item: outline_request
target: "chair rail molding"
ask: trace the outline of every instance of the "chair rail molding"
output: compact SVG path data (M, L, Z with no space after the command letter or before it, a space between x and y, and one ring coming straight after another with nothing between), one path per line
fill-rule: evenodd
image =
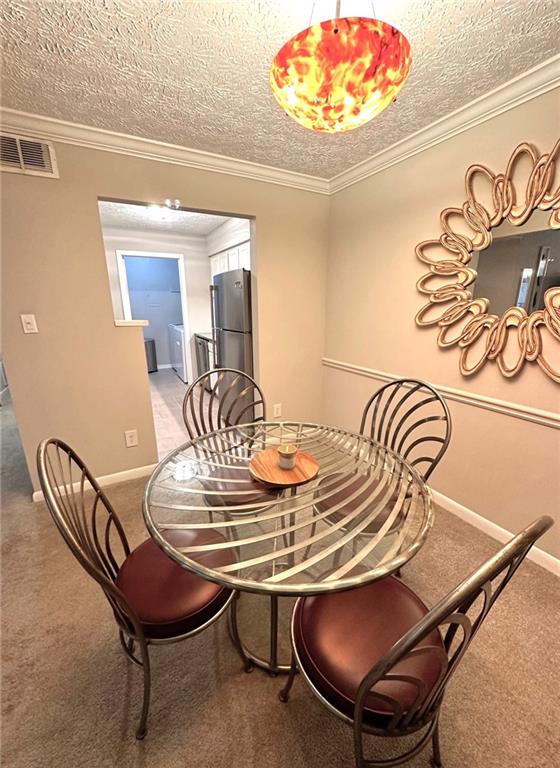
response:
M551 428L560 430L560 413L542 410L521 404L502 400L430 382L438 391L444 394L447 399L470 405ZM352 374L387 382L394 381L405 377L399 374L382 371L330 358L324 357L321 363L326 367L343 371Z

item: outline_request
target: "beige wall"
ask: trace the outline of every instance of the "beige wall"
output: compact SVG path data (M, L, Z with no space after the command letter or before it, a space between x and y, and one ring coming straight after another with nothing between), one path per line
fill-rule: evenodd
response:
M443 208L464 202L464 172L470 163L483 163L496 170L503 170L511 152L520 141L533 141L542 152L551 150L558 134L558 90L538 98L417 155L336 194L331 200L326 337L326 357L391 373L422 378L438 384L554 412L560 409L560 387L544 376L536 365L528 365L516 379L506 381L491 363L475 377L463 378L458 371L458 350L438 350L435 330L416 328L413 318L424 301L414 285L426 268L413 255L416 243L439 236L439 213ZM450 403L454 421L454 433L449 451L432 477L433 487L512 532L544 512L557 516L558 524L543 542L543 547L560 556L560 432L463 404ZM324 420L357 429L362 403L382 383L349 373L324 368Z
M154 202L177 197L187 207L256 217L253 263L256 274L258 373L270 403L283 402L283 417L314 419L357 427L362 403L379 382L320 366L321 355L398 374L422 377L435 383L551 411L559 411L559 388L531 364L514 380L504 380L491 365L474 378L463 379L458 371L456 350L438 351L433 330L416 329L413 318L422 301L414 286L424 267L413 257L416 242L438 235L439 210L463 201L463 172L471 162L482 162L501 170L517 142L529 139L545 152L555 141L557 94L547 94L390 168L330 198L270 184L57 143L60 181L3 174L3 348L21 432L35 487L34 452L41 437L56 434L75 444L99 476L155 462L156 452L141 328L115 328L97 204L97 197ZM455 426L451 448L433 477L434 488L512 531L542 511L558 515L560 496L558 431L462 404L451 403ZM41 334L23 336L19 313L35 312ZM560 524L543 543L545 548L560 555ZM138 428L141 445L125 449L123 430ZM319 397L323 377L324 399Z
M324 334L324 306L328 197L275 185L63 144L55 144L61 179L55 180L3 173L3 242L4 296L3 305L4 355L23 444L36 489L38 485L34 464L36 445L45 436L58 435L76 446L98 476L156 462L156 451L141 328L115 328L112 305L97 203L97 197L150 202L179 197L184 206L212 211L256 216L255 261L258 311L259 377L270 403L282 401L284 417L319 419L320 413L321 358ZM36 313L40 334L22 334L19 313ZM137 427L141 445L125 449L123 431Z

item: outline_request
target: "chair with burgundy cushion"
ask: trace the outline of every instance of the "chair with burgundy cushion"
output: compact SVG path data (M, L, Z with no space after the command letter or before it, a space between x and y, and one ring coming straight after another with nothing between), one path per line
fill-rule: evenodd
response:
M451 419L448 407L442 397L430 384L414 379L400 379L382 386L367 402L362 414L359 432L403 457L427 480L443 456L449 444L451 435ZM345 486L343 492L328 495L314 505L319 514L331 511L329 515L323 519L326 524L338 522L362 504L371 492L371 477L357 473L352 484L348 485L347 477L334 473L323 477L320 489L336 490L338 484ZM361 533L366 536L376 534L385 521L393 505L389 504ZM345 499L363 486L363 492L358 494L346 504ZM401 518L397 516L392 527L398 528ZM405 511L407 502L405 498L402 513ZM313 525L311 536L316 531Z
M264 421L266 417L266 407L264 395L257 383L246 373L230 368L219 368L207 372L198 377L187 389L182 406L184 423L192 440L205 436L204 441L199 441L197 449L206 454L216 454L213 473L204 484L212 494L205 498L209 506L233 507L238 504L241 490L243 503L267 503L274 499L276 495L268 493L250 475L247 465L247 451L255 442L250 430L235 435L235 438L213 435L216 430ZM233 514L229 509L228 514Z
M187 389L183 403L183 418L191 440L223 428L266 420L266 405L264 395L256 381L246 373L233 368L217 368L202 374Z
M230 518L240 514L235 509L241 499L244 504L265 505L275 502L279 494L272 490L268 491L250 475L247 463L248 453L258 441L258 432L251 427L245 427L233 436L213 434L216 430L266 421L266 404L264 394L254 379L246 373L233 368L217 368L202 374L187 389L183 403L183 419L192 440L197 441L194 448L207 456L211 454L213 458L210 476L199 480L208 492L204 497L206 504L214 510L209 512L211 521L217 506L222 508L224 516ZM232 639L237 648L242 650L244 666L247 672L252 669L253 663L245 650L239 635L237 616L238 593L231 606L228 625ZM273 633L273 618L277 610L278 597L273 595L270 600L271 633ZM253 515L255 511L254 507L246 514Z
M295 605L292 620L293 662L287 683L279 698L286 702L298 668L314 694L335 714L353 726L356 767L400 765L420 752L429 740L433 740L433 766L442 766L438 733L440 707L450 678L495 601L535 542L554 522L544 515L527 527L430 610L416 594L398 579L391 576L350 591L300 598ZM423 731L416 745L397 757L381 760L365 759L363 746L363 733L379 736L401 737Z
M118 628L120 642L128 658L143 669L144 685L143 707L136 735L139 740L145 736L151 685L149 646L173 643L195 635L217 620L231 602L234 595L232 591L205 580L183 568L172 560L150 538L131 551L124 529L108 498L84 463L70 446L57 438L43 440L38 448L37 463L41 487L49 510L60 532L73 554L84 569L101 587L112 609ZM172 530L167 533L168 540L175 546L192 546L224 540L222 534L212 530ZM230 564L234 556L229 549L202 555L212 567Z
M451 437L451 417L446 403L436 389L427 383L416 379L400 379L382 386L367 402L363 412L360 427L360 432L400 455L416 468L422 477L427 481L446 451Z

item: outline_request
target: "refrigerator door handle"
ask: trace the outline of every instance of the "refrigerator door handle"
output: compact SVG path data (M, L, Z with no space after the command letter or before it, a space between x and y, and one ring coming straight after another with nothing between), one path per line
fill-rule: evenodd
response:
M213 285L209 285L210 295L211 314L212 334L212 338L214 345L214 367L220 368L219 361L220 357L215 324L215 305L214 301L217 290L217 286Z

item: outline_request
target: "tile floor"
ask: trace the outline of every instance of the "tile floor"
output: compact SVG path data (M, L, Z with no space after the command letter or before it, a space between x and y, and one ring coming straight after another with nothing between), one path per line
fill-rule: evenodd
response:
M182 404L187 387L172 369L162 369L149 375L150 386L158 453L160 459L166 455L173 449L188 440L189 436L183 421L182 412Z

